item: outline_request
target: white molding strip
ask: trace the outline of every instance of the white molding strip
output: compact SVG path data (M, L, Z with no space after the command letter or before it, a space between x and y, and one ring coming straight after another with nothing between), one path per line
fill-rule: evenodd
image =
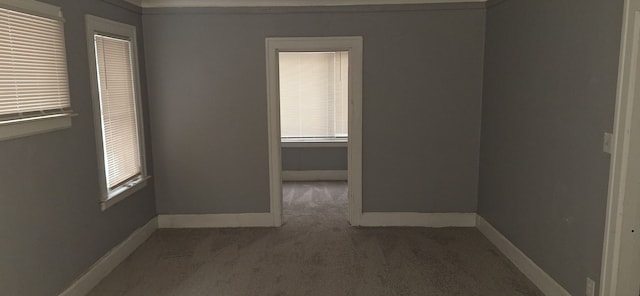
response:
M87 294L103 279L150 237L153 232L158 228L157 218L153 217L148 223L134 231L128 238L113 248L96 262L82 275L65 290L59 296L78 296Z
M309 170L307 171L282 171L282 180L285 181L346 181L348 178L348 170Z
M485 3L487 0L124 0L130 3L146 8L174 8L197 7L296 7L319 6L339 6L374 5L388 5L411 4L426 4L449 3Z
M401 212L366 212L362 214L359 226L372 227L431 227L435 228L450 227L476 227L476 213L423 213Z
M224 228L247 227L273 227L274 225L273 215L270 213L241 213L237 214L198 214L176 215L158 215L158 222L159 228Z
M282 148L340 148L340 147L344 148L348 148L348 142L346 141L322 142L312 142L310 141L306 142L300 141L302 142L288 142L284 141L280 144Z
M57 116L16 121L15 123L6 123L0 124L0 140L5 140L29 136L61 130L70 128L72 125L71 115L61 115Z
M638 93L637 78L640 73L640 67L638 67L640 40L638 36L640 32L640 0L625 0L620 50L620 56L614 125L613 150L610 163L609 187L607 199L607 205L599 295L637 295L639 288L640 269L638 247L640 240L636 230L640 223L640 201L638 197L640 189L637 185L637 176L640 171L640 165L636 160L638 156L638 132L640 125L638 103L640 99Z
M479 215L477 217L477 229L490 241L526 276L546 295L553 296L572 296L566 290L518 248L488 222Z

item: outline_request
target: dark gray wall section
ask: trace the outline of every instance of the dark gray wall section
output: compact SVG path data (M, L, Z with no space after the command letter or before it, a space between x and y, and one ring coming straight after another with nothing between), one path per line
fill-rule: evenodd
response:
M479 213L556 280L574 295L584 295L586 276L598 281L600 272L610 157L602 151L603 133L612 130L614 111L623 1L579 0L558 1L508 0L488 9L482 125L482 135L479 196Z
M252 212L269 212L269 201L265 37L300 36L364 36L363 133L363 205L365 211L456 212L475 212L477 202L477 193L485 7L466 4L410 7L414 12L398 7L360 9L356 8L252 9L178 9L145 10L143 15L151 107L158 212L178 214Z
M79 115L73 119L73 127L66 130L0 142L0 246L0 295L56 295L64 289L77 277L108 251L126 238L130 233L150 220L155 214L153 184L104 212L100 211L97 154L94 132L84 14L89 13L135 25L140 25L140 16L99 0L49 0L44 1L62 7L66 19L65 30L72 106Z
M299 171L310 170L347 170L348 164L348 148L344 147L326 147L310 148L306 147L302 148L295 148L287 147L282 149L282 169L285 170Z

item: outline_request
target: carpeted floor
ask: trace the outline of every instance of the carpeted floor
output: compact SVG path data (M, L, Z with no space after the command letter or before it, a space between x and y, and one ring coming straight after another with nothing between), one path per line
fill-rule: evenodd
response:
M284 203L285 225L279 228L205 229L160 229L93 290L89 295L222 295L318 295L329 296L352 295L374 296L411 295L544 295L529 281L488 241L474 228L431 229L427 228L353 228L348 225L346 216L347 202L347 188L345 182L318 182L314 183L284 183Z

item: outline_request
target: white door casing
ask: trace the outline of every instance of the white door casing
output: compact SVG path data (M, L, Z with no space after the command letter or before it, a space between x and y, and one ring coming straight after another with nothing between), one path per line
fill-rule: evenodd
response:
M282 181L281 144L278 54L280 52L293 52L349 51L349 84L348 133L349 137L348 150L348 185L349 221L352 226L360 225L362 214L362 68L363 38L359 36L350 36L348 37L288 37L266 38L267 83L268 99L268 120L270 199L270 212L273 217L273 224L277 227L282 225Z
M600 292L600 296L638 296L640 289L640 133L640 86L639 64L640 52L640 0L625 0L623 25L614 128L614 135L607 206L607 215L604 240Z

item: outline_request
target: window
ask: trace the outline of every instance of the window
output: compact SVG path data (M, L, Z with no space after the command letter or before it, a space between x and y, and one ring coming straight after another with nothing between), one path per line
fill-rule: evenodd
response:
M147 177L145 168L143 134L140 107L139 80L137 68L137 58L136 31L135 27L92 16L87 16L88 38L89 48L91 55L92 80L94 101L94 108L96 115L96 134L98 138L100 163L104 165L101 174L101 183L103 191L102 199L104 208L116 203L145 185Z
M280 99L281 135L283 142L328 142L346 140L348 133L348 51L338 51L336 52L279 52Z
M70 102L63 21L60 8L39 2L27 0L0 0L0 140L35 134L70 127L72 114Z

